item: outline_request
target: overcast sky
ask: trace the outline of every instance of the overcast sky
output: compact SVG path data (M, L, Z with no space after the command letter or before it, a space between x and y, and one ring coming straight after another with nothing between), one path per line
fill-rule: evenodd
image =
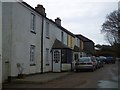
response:
M104 36L100 31L102 23L105 21L106 15L113 11L118 9L118 1L120 0L23 0L26 2L32 6L32 7L36 7L38 5L36 4L41 4L45 7L47 15L47 17L53 20L57 17L60 17L61 19L61 23L63 27L75 34L81 34L90 39L94 41L96 45L97 44L109 44L105 41Z

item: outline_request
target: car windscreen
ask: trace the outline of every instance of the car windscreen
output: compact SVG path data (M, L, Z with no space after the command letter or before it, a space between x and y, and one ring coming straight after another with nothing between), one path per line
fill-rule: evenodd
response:
M90 58L80 58L79 61L82 62L90 62L91 61Z

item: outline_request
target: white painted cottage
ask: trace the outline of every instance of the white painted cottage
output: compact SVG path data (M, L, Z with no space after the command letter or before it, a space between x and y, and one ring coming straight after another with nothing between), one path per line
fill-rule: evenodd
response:
M71 44L75 44L74 43L70 41L73 41L74 34L73 34L61 26L61 22L60 18L56 18L55 21L55 22L47 18L45 18L44 22L43 43L43 54L44 52L43 57L43 72L47 72L51 71L54 72L69 71L71 70L71 63L73 59L73 53L72 49L73 49ZM57 60L58 62L56 63L55 61ZM57 53L54 52L56 51Z
M42 16L39 14L34 10L27 4L22 2L3 2L2 8L3 10L2 16L3 20L3 49L2 47L3 53L3 60L2 64L3 68L3 81L9 79L7 78L11 79L11 77L16 77L19 73L28 74L41 73L41 40L42 22ZM21 71L18 69L20 68L24 69Z

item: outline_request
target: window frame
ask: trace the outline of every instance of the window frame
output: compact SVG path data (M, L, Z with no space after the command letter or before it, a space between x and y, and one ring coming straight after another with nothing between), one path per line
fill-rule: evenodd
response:
M36 49L35 45L30 45L30 66L35 66L36 65L35 62L35 47Z
M35 34L36 34L36 18L35 14L31 13L31 32Z
M49 62L49 48L46 48L46 59L45 57L46 61L45 64L46 62L46 66L47 65L51 64Z
M75 53L74 55L74 59L76 62L79 58L79 57L78 53Z
M64 43L64 32L62 30L61 35L61 42Z
M46 22L46 29L45 27L46 31L45 29L46 38L49 39L50 37L50 33L49 29L50 27L50 23L48 22Z

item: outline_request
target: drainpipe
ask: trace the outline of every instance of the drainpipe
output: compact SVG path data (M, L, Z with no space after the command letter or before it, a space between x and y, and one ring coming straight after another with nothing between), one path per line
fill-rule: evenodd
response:
M42 25L41 38L41 74L43 74L43 36L44 24L44 17L42 15Z

